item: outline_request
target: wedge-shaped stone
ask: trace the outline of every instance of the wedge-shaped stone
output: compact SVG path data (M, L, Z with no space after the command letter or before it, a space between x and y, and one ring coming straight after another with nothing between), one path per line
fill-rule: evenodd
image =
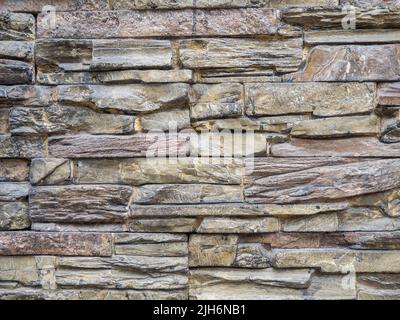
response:
M180 41L180 49L181 59L184 66L190 68L202 69L213 68L247 68L270 69L275 70L279 73L297 71L302 61L302 38L297 38L282 40L244 39L192 39ZM255 20L255 17L250 18Z
M148 184L149 182L157 184L192 183L233 184L241 184L242 162L238 159L226 159L226 162L215 159L193 158L165 159L153 158L147 159L132 159L110 160L78 160L75 170L76 172L76 182L81 184L94 183L117 183L139 185Z
M262 0L215 0L211 2L207 0L199 0L195 1L191 0L182 0L178 1L172 0L144 0L140 1L122 0L111 0L111 5L112 9L117 10L123 10L146 9L171 9L194 8L226 8L257 7L261 6L265 2Z
M301 121L294 125L291 131L291 135L295 137L312 138L346 137L364 135L376 135L379 131L379 119L375 114L370 116L337 117Z
M190 128L190 113L189 109L184 109L176 108L178 109L173 109L142 115L137 118L135 123L135 127L137 131L148 131L152 132L181 130L185 129Z
M56 233L20 232L16 233L12 232L2 232L0 235L0 255L8 255L12 256L21 255L53 255L76 256L112 256L111 238L111 234L96 234L74 233Z
M189 145L186 134L170 134L165 135L161 133L151 133L147 134L138 134L126 136L110 135L87 135L59 136L53 137L49 139L49 155L56 158L60 157L65 158L117 158L140 157L145 157L186 156L189 151Z
M309 52L306 65L303 71L288 77L288 79L292 79L296 81L320 81L325 82L348 81L394 81L399 79L400 67L400 46L397 44L389 44L385 45L373 45L365 46L355 45L333 46L319 46L315 47Z
M35 106L48 106L53 100L53 88L50 87L38 86L20 85L18 86L0 86L0 106L10 107L17 106L27 106L31 107Z
M164 290L177 289L183 289L187 287L187 278L186 274L180 273L152 273L151 276L140 271L136 271L130 272L126 270L104 270L62 269L56 271L56 284L62 288L80 288L84 287L99 288L106 288L113 289L117 287L120 289L136 289L140 290L147 289L160 289Z
M95 186L71 186L49 187L36 187L32 189L30 196L30 215L33 222L89 223L102 223L123 222L127 217L127 206L132 192L132 188L125 186L105 186L97 185Z
M146 185L139 188L135 188L133 193L132 202L135 204L165 204L214 203L242 202L242 189L240 186L220 185L199 184L193 185L175 185L171 184L165 185L161 184L159 185Z
M59 0L55 1L41 0L4 0L1 2L2 8L8 10L22 12L41 12L45 6L50 4L55 7L56 11L65 11L88 10L105 10L109 9L108 0L99 0L95 1L89 0Z
M302 159L302 157L282 158L272 158L268 157L266 158L258 158L254 159L248 158L245 161L245 170L246 170L244 179L246 184L250 184L255 182L258 180L263 178L282 174L300 172L307 169L328 166L341 165L359 162L360 159L333 157L317 157L306 159ZM313 211L320 208L323 209L317 211L321 212L325 207L326 211L334 211L328 209L331 206L336 207L336 204L327 204L321 207L321 203L316 204L305 205L305 209L308 209L307 206ZM299 210L298 206L294 205L292 211L285 206L284 210L290 210L290 215L294 214L294 211ZM347 208L343 204L339 204L343 208ZM283 215L283 211L281 211L281 215ZM307 215L304 211L303 215ZM279 209L281 207L275 206ZM303 211L305 210L299 209Z
M338 139L326 140L294 139L292 139L290 143L277 144L272 146L271 152L274 156L281 157L359 157L372 157L376 158L393 157L400 157L400 143L386 144L381 142L376 138L363 137L361 138Z
M60 102L88 105L103 110L114 110L128 113L149 112L164 109L188 106L189 84L145 85L135 84L133 85L105 86L99 85L63 86L58 86L58 98Z
M324 116L347 115L370 112L375 108L376 104L375 94L375 84L347 83L275 83L267 84L245 84L246 96L246 113L249 115L274 115L289 114L312 113L316 116Z
M147 273L154 272L187 272L188 269L187 258L183 257L150 257L140 256L136 257L132 256L114 256L110 258L88 257L63 257L58 259L57 267L62 268L89 269L116 269L134 271L139 271Z
M7 11L2 11L0 14L0 40L33 40L35 36L35 17L30 14L19 13L15 13Z
M26 160L8 159L0 160L0 182L20 182L28 180L29 170L29 165Z
M271 269L253 270L227 269L204 269L203 268L190 271L189 290L189 297L192 299L207 300L216 299L231 300L242 299L246 300L250 299L255 300L292 299L300 299L303 294L303 289L308 287L312 278L313 271L309 270L275 270Z
M309 200L315 201L341 199L349 197L390 190L399 187L398 172L399 161L394 159L382 160L364 161L347 164L334 164L330 166L323 166L307 169L297 172L275 175L267 177L261 177L245 187L245 197L247 201L258 203L286 203L303 202ZM307 162L307 158L303 161Z
M301 250L285 249L274 249L275 261L276 268L321 268L322 272L333 273L346 273L354 269L356 272L399 273L399 262L400 256L397 251L370 251L366 250L362 251L335 249L305 249Z
M12 202L0 202L0 231L15 230L21 230L29 228L31 224L29 217L27 204L23 202L18 202L14 201Z
M0 58L3 59L18 60L30 62L33 60L33 42L17 41L0 41Z
M270 217L264 218L249 218L245 219L235 218L211 218L207 217L202 220L201 225L197 228L197 232L202 233L259 233L278 232L280 227L278 219Z
M39 184L42 185L51 185L64 184L70 182L72 179L72 162L66 159L48 159L34 159L31 161L30 178L30 182L35 185Z
M33 65L29 63L21 61L5 59L0 59L0 85L7 84L28 84L32 83L34 70L33 69Z
M290 24L294 24L312 28L342 28L343 23L348 24L348 16L349 12L341 7L328 8L314 7L309 8L292 8L283 12L282 17L284 21ZM398 16L399 10L395 8L384 7L376 8L365 8L364 3L355 13L355 23L357 29L368 28L395 28L399 26Z
M91 38L114 38L184 36L206 36L219 35L223 36L263 34L275 34L280 26L277 10L252 8L248 9L216 10L182 10L176 11L172 10L150 11L97 11L85 12L81 11L71 12L56 12L57 28L48 28L47 15L42 14L38 15L37 30L38 38L64 38L68 39Z
M191 109L190 107L191 114L191 118L195 120L200 120L218 118L238 116L242 114L243 104L243 99L242 95L243 87L241 84L218 84L214 85L196 84L192 86L193 92L191 99Z
M400 40L400 32L394 29L390 30L385 29L377 30L357 29L359 30L339 30L317 31L309 31L305 33L305 43L312 45L323 44L365 44L388 43L398 43Z
M30 108L20 107L12 109L10 115L10 125L12 134L52 134L75 133L80 132L98 134L121 134L132 133L134 130L134 117L129 116L106 114L99 113L84 107L60 106L53 106L45 108Z

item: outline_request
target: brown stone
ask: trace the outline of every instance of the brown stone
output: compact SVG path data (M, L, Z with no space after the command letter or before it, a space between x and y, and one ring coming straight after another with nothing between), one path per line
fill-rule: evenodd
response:
M158 156L162 157L166 155L187 155L189 147L186 134L167 135L156 133L150 134L137 134L129 136L94 135L60 136L49 138L49 154L51 157L74 158L97 158L140 157L151 157Z
M355 45L333 46L319 46L315 47L309 52L305 69L297 74L287 77L296 81L321 81L325 82L346 81L395 81L399 79L400 70L399 57L400 47L396 44L388 44L386 45L380 45L360 46Z
M121 134L132 133L134 130L134 117L130 116L105 114L98 113L88 108L75 107L69 106L52 106L45 108L29 108L21 107L12 109L10 115L10 125L12 134L55 134L76 133L80 132L98 134Z
M254 9L214 10L210 11L202 10L184 10L176 11L172 10L152 11L99 11L85 12L81 11L71 12L56 12L57 28L48 28L46 17L43 13L38 16L38 28L37 33L39 38L68 38L72 39L87 38L116 38L139 37L183 36L202 35L206 36L217 35L242 35L265 34L276 34L279 24L277 11L269 9Z
M50 222L73 223L103 223L122 222L126 220L127 216L129 200L132 193L132 188L125 186L106 186L96 185L94 186L70 186L48 187L36 187L32 189L30 196L30 215L33 222Z
M111 256L112 252L111 247L111 235L107 234L64 233L47 233L25 232L12 233L10 232L2 232L0 235L0 255L8 255L12 256L23 255L51 255L74 256Z
M381 160L364 161L347 164L341 164L317 167L291 173L274 175L256 180L251 185L246 185L245 195L246 200L255 203L284 203L303 202L309 200L332 200L389 190L399 187L396 176L398 173L398 167L400 163L395 159ZM307 159L303 160L307 163Z
M28 162L24 160L9 159L9 160L4 159L0 161L0 182L20 182L28 180L29 168Z

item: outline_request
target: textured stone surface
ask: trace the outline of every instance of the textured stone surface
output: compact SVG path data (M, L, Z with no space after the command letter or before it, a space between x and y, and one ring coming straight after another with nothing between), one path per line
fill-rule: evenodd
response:
M241 179L242 163L239 159L232 159L225 162L221 161L197 158L163 159L154 158L152 159L132 159L110 160L81 160L77 161L76 175L76 182L83 184L99 182L104 183L119 183L140 185L150 183L163 183L167 184L180 183L204 183L227 184L240 184Z
M188 96L189 86L186 84L168 84L166 85L154 85L150 86L140 85L106 86L92 86L88 85L74 86L60 86L57 88L58 98L59 102L87 105L102 110L113 110L128 113L148 112L175 107L182 107L188 105Z
M246 113L249 115L275 115L288 114L311 113L317 116L337 116L369 112L376 106L375 95L375 84L339 83L326 84L324 83L284 83L274 84L270 84L253 84L245 85L246 91Z
M197 120L201 120L213 118L234 117L242 114L243 105L242 92L243 90L241 84L206 85L198 84L193 86L193 94L191 98L191 106L190 110L192 119Z
M181 40L180 45L181 60L184 66L190 68L200 68L204 69L211 68L250 68L261 69L275 69L279 72L297 71L300 66L302 58L302 40L297 38L280 41L237 39L228 38L230 39L199 39Z
M28 213L28 207L26 203L13 201L14 202L0 202L0 231L15 230L21 230L29 228L31 224L30 219Z
M24 160L16 160L12 159L8 160L2 159L4 160L0 160L0 182L21 182L27 180L29 173L29 169L28 162Z
M400 133L399 0L98 0L0 0L0 300L174 300L201 299L246 300L400 300ZM355 6L354 17L347 5Z
M125 186L66 186L62 187L37 187L32 190L30 196L30 215L33 222L66 222L89 223L107 223L124 221L127 216L127 206L132 192L132 188Z
M83 12L56 12L58 29L50 29L46 27L46 15L40 14L38 18L38 38L114 38L163 36L222 35L276 34L279 25L277 11L269 9L238 9L236 10L218 10L208 11L204 10L160 11L153 12L147 11L95 11L87 13ZM92 28L93 24L97 24L97 28Z
M37 108L29 109L24 107L11 109L10 118L10 125L12 134L52 134L75 133L79 132L99 134L117 134L132 133L134 130L134 118L129 116L116 115L112 115L97 113L87 108L64 106L53 106L46 108Z
M388 144L381 143L377 138L371 138L365 137L363 138L335 139L326 141L316 140L292 139L290 143L279 144L272 146L271 151L274 156L281 157L340 157L398 157L400 154L400 143Z
M0 158L24 158L26 159L45 156L46 150L46 144L45 140L41 137L21 137L6 135L0 135Z
M49 139L49 155L53 157L88 158L109 158L146 157L162 156L168 153L178 155L186 155L189 150L188 136L185 134L169 134L165 135L160 133L151 133L149 134L137 134L128 136L106 135L89 135L59 136L53 137Z
M374 160L345 164L338 163L329 166L311 167L297 172L273 175L269 177L254 179L254 182L247 186L246 185L245 196L248 201L260 203L291 203L318 199L331 200L366 194L393 189L399 187L396 176L398 173L398 160Z
M33 15L21 13L14 13L7 11L2 11L0 14L0 40L33 40L35 32L35 19Z
M0 249L0 255L8 255L12 256L21 255L47 255L100 256L111 256L112 252L111 245L111 236L106 234L97 234L67 233L63 234L57 233L49 233L23 232L16 234L9 232L0 233L1 242Z
M398 75L400 67L399 62L399 48L397 44L380 45L360 46L355 45L333 46L317 46L310 50L307 59L307 63L303 71L293 76L288 76L296 81L325 81L329 82L342 81L394 81L399 79Z

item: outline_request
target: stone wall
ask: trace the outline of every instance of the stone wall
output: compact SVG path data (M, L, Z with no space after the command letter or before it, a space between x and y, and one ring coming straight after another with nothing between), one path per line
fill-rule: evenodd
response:
M400 0L179 0L0 0L0 299L395 299L400 296ZM239 129L254 131L251 149L230 135L219 135ZM168 149L168 160L156 153L149 157L149 147L156 144L160 153ZM172 121L180 129L194 129L189 133L169 131ZM343 28L343 21L354 21L356 30ZM211 144L205 142L197 136L211 137ZM356 5L355 11L342 9L347 5Z

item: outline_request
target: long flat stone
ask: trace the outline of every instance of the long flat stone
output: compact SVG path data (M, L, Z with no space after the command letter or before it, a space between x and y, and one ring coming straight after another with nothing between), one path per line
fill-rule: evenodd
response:
M37 25L37 38L68 38L72 39L87 38L114 38L167 36L172 37L185 36L240 35L267 34L275 34L279 26L278 11L271 9L251 8L249 9L240 9L226 10L222 9L212 10L198 10L194 11L189 9L177 11L173 10L151 11L126 10L120 11L96 11L86 12L82 11L70 12L56 12L57 28L48 28L46 15L39 13ZM97 28L92 28L94 23Z
M112 256L112 251L111 234L61 233L24 232L2 232L0 235L0 255L12 256L25 255L51 255L74 256Z

